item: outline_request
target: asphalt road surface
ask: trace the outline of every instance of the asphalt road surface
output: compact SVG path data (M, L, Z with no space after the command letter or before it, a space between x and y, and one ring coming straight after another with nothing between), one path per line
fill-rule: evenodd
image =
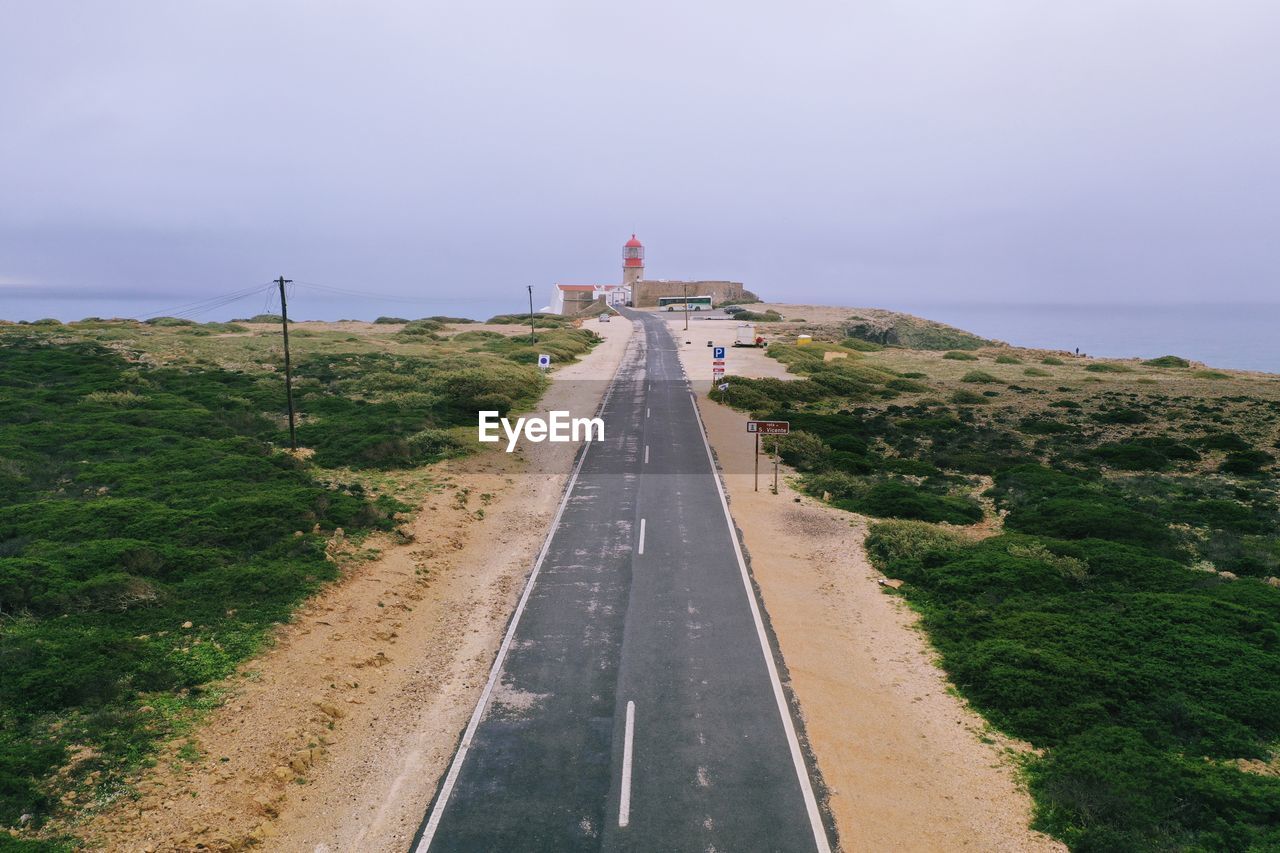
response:
M642 312L626 312L641 325L602 405L606 439L587 446L499 653L488 685L413 845L413 853L432 851L829 851L829 845L728 514L673 338L662 318Z

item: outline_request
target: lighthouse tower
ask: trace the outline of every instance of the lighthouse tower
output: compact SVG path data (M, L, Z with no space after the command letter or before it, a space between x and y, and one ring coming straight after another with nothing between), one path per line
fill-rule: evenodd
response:
M632 238L624 244L623 285L627 287L631 287L644 277L644 248L633 232Z

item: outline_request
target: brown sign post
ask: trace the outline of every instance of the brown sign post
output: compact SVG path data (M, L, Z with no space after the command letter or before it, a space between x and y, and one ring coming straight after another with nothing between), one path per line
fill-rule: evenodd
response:
M755 479L754 490L758 491L760 435L785 435L790 433L790 423L785 421L766 421L748 420L747 425L747 432L755 435ZM777 476L775 463L775 494L777 491Z

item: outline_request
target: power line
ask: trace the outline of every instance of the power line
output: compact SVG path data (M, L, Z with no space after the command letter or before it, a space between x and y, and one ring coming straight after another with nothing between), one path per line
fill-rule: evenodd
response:
M253 295L270 288L270 284L260 284L229 293L213 296L144 315L147 319L164 316L182 317L186 315L194 316L212 310Z

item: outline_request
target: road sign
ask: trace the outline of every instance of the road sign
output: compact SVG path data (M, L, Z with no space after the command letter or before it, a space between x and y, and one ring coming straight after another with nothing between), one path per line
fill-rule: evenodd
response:
M722 368L725 366L725 360L721 359L722 360L713 360L713 368L719 367Z
M726 348L722 346L717 346L713 348L713 359L719 360L723 360L725 357Z
M790 428L789 422L783 421L758 421L752 420L747 422L747 432L762 435L784 435L789 434Z
M729 388L729 383L722 383L717 386L718 390L722 392L727 392Z
M548 369L551 363L551 356L548 354L540 354L538 357L538 366L542 369Z

